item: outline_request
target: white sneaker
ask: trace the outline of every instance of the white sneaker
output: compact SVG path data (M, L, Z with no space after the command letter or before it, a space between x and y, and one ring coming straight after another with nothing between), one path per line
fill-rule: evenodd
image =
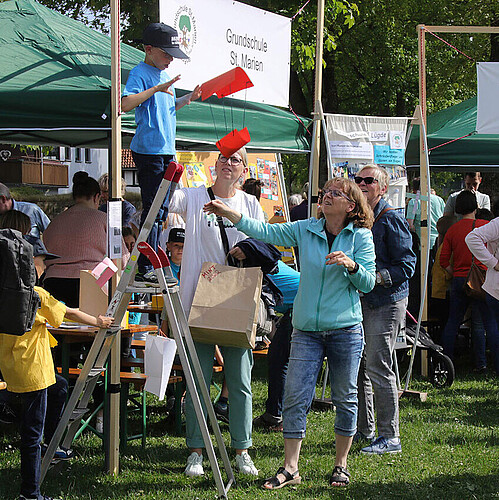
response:
M103 416L97 416L96 419L95 428L97 432L102 434L104 429L104 421Z
M204 475L204 470L202 464L203 456L198 454L197 452L193 452L188 458L186 467L184 472L186 475L191 477Z
M252 460L247 452L244 452L240 455L236 454L236 466L239 472L243 474L258 476L259 471L256 468Z

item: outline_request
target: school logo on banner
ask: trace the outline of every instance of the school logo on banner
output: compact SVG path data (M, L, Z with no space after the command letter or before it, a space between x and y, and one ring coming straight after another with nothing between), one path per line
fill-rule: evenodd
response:
M196 19L191 8L183 4L177 11L175 15L174 26L179 33L180 41L180 47L189 57L197 41ZM184 62L188 62L186 59Z

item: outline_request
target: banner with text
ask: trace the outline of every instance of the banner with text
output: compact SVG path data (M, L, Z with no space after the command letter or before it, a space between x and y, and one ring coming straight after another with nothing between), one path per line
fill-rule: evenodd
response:
M390 180L389 188L386 196L393 207L405 207L405 187L407 183L407 178L404 166L405 162L405 146L408 118L329 114L325 114L327 130L326 131L330 149L332 162L332 170L329 177L346 177L353 179L364 165L374 163L385 168L388 173Z
M160 21L174 27L178 32L181 39L181 48L191 58L186 61L175 59L168 68L169 77L182 74L177 87L189 90L206 81L237 66L244 69L255 86L237 93L233 97L256 102L287 107L289 98L291 19L230 0L160 0Z

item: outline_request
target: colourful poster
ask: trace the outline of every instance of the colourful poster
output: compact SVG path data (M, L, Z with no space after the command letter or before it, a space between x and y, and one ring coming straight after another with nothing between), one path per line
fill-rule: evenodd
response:
M204 171L204 163L188 163L184 165L188 187L199 187L203 185L208 185L208 179Z

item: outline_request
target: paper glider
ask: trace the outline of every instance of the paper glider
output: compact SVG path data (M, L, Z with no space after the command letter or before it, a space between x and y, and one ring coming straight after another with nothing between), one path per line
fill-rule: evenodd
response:
M202 84L201 89L202 93L200 98L204 101L215 93L220 98L222 98L244 89L254 86L244 70L239 67L237 67L212 79Z
M247 74L242 68L237 67L206 82L201 85L201 96L202 102L214 94L221 98L228 96L234 93L248 88L254 86ZM224 156L228 158L242 147L250 142L250 134L246 127L241 130L234 129L219 140L216 144L217 148Z

